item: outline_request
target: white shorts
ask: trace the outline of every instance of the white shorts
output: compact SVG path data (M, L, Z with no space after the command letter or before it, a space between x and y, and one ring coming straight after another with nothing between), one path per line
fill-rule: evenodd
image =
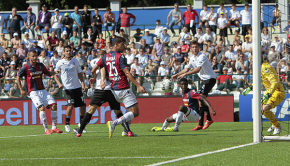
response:
M197 121L200 117L200 115L194 110L188 107L187 108L188 110L186 114L185 113L182 119L182 121L189 121L193 122ZM176 113L172 115L174 120L176 120L177 116L177 113Z
M44 106L46 107L53 104L57 104L56 103L54 99L47 91L43 89L44 90L31 91L30 93L30 97L36 108L38 108L43 105Z
M126 108L128 108L136 104L137 102L136 96L134 94L131 90L132 89L127 89L123 90L112 90L112 92L114 95L117 101L124 104Z

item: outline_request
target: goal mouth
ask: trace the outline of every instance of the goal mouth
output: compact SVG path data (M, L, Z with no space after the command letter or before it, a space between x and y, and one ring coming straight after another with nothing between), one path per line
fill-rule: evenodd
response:
M263 140L267 140L278 141L290 141L290 135L286 135L284 136L263 136Z

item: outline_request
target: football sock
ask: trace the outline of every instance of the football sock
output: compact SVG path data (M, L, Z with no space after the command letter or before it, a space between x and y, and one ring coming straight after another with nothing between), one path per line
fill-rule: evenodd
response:
M199 121L199 125L202 126L203 126L204 122L204 112L202 108L200 108L199 111L200 118Z
M48 129L47 120L46 116L45 111L39 111L39 116L40 120L42 123L45 130L47 130Z
M131 121L134 117L134 114L133 113L129 111L130 112L125 113L122 117L119 118L114 121L113 122L114 125L117 125L122 124L122 123Z
M269 110L267 110L263 112L263 115L270 121L272 122L270 123L274 124L272 125L278 128L280 128L280 125L275 116L274 113Z
M175 126L173 127L177 127L178 129L178 127L181 123L184 116L184 113L180 111L178 111L177 116L175 122Z
M80 115L80 123L81 123L84 117L83 115Z
M86 112L84 117L82 121L81 120L81 124L79 129L79 133L82 133L86 125L90 122L92 115L93 114L91 114L87 112Z
M122 125L124 129L125 132L129 132L130 131L129 124L128 122L124 122L123 124L122 122ZM121 112L117 114L116 117L119 118L123 116L123 113Z
M51 115L52 125L52 129L56 129L57 128L56 123L57 125L57 111L51 111Z
M70 116L66 116L66 123L64 124L69 125L70 125Z
M210 116L209 108L207 106L204 106L200 108L205 110L203 111L206 112L206 116L208 121L212 121L211 114Z
M161 129L162 130L163 130L169 126L169 122L166 121L168 120L165 120Z

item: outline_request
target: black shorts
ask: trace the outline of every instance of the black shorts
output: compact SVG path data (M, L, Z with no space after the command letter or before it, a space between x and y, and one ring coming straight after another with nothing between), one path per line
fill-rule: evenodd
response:
M247 25L242 25L242 34L243 36L247 35L248 29L252 26L249 24L245 24Z
M120 110L120 104L115 98L115 97L111 91L112 90L101 90L95 89L93 96L91 98L90 105L96 105L101 106L103 103L108 102L110 106L111 109L114 110Z
M86 105L84 99L84 95L83 97L82 89L80 88L76 88L78 89L69 89L65 90L65 93L67 98L67 102L69 106L72 105L75 107L81 107Z
M277 23L281 23L281 19L278 18L280 17L273 17L272 21L272 25L276 24Z
M208 94L212 89L216 83L216 79L214 78L212 78L208 80L202 80L201 85L202 85L201 88L200 93L206 96L208 96Z
M49 23L45 24L43 23L39 23L38 25L40 30L42 30L42 29L46 27L44 26L48 26L50 29L50 24Z
M234 20L234 21L231 20L229 21L231 26L236 26L236 21L238 21L238 25L239 24L241 23L237 20Z
M215 32L216 35L217 27L216 25L211 25L208 27L210 27L212 32Z
M209 23L208 22L206 19L205 21L201 21L202 26L205 26L205 23Z
M220 29L220 36L228 37L227 36L227 28L223 28L225 29Z

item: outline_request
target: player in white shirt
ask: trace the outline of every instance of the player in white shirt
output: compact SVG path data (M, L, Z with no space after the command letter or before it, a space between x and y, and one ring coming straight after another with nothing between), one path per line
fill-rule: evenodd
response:
M210 12L209 10L208 12L208 8L207 5L204 5L203 8L203 10L201 10L200 15L200 20L201 20L199 24L199 27L203 27L203 26L207 27L208 25L209 18Z
M245 6L245 10L242 10L240 13L241 17L242 29L242 34L244 37L244 41L245 39L245 37L247 34L248 29L251 27L252 19L252 13L253 12L249 11L249 6L247 3Z
M182 78L188 75L197 74L200 78L202 82L202 86L200 90L200 94L204 97L207 97L209 93L216 83L216 74L213 70L210 62L206 55L198 51L200 50L199 46L197 42L192 42L191 47L191 51L193 55L190 59L189 61L189 65L185 67L182 71L172 76L172 79L178 78ZM209 112L209 108L203 103L202 102L200 110L200 114L201 118L200 117L199 124L192 130L197 130L204 129L208 128L213 122L212 120ZM207 120L205 124L206 125L203 125L204 117L204 112L208 113L207 114Z
M70 118L72 113L73 107L80 107L80 121L82 121L86 110L86 105L84 101L83 91L85 91L85 85L84 81L83 72L81 68L77 59L73 58L71 46L65 46L64 58L57 62L55 70L56 73L60 73L60 76L62 81L60 81L59 77L57 74L54 76L59 88L64 88L68 104L66 112L66 123L65 128L66 132L70 132Z
M208 24L209 22L209 27L212 29L210 30L216 34L217 26L217 13L215 13L214 8L215 7L211 7L210 10L209 19Z
M120 104L115 98L111 90L111 82L108 80L106 78L105 68L101 68L103 69L98 70L93 74L93 78L89 79L91 83L95 82L95 89L92 96L91 95L91 99L88 111L86 112L83 120L79 128L74 128L74 132L76 136L76 137L80 137L82 134L86 126L90 121L97 108L101 106L103 104L107 102L109 103L110 107L114 112L117 118L122 117L123 115L122 111L120 109ZM128 121L122 124L123 128L124 126L124 131L122 132L122 136L127 136L127 134L130 130ZM101 58L106 52L102 50L100 53L101 57L96 58L91 61L90 64L93 68Z
M231 34L233 34L232 31L232 29L230 28L232 25L237 27L240 28L240 20L241 16L238 10L236 10L236 4L232 4L232 8L229 12L229 21L228 26L230 29Z
M225 42L225 37L227 37L227 28L228 22L226 18L225 17L223 12L219 13L222 15L220 16L222 17L218 18L218 27L220 30L220 35L223 41Z

